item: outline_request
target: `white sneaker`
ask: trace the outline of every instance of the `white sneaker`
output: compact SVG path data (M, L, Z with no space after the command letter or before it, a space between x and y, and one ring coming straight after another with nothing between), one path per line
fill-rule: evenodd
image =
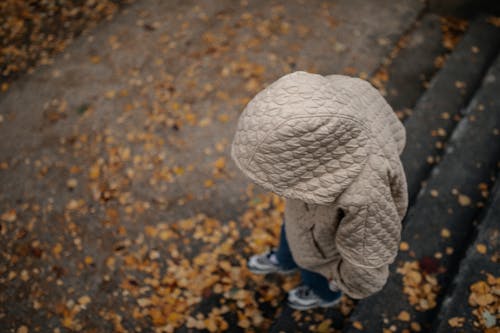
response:
M247 266L252 273L257 274L279 273L284 274L290 274L296 272L297 268L286 270L280 267L279 263L277 259L276 254L274 250L270 250L270 251L250 257L247 263Z
M342 293L338 291L338 297L332 301L326 301L314 293L314 291L307 286L303 285L291 290L288 294L288 306L294 309L299 310L306 310L319 307L325 308L332 307L338 304L340 301Z

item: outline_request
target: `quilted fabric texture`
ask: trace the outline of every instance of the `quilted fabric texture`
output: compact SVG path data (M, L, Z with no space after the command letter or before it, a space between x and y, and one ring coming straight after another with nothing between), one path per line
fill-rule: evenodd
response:
M285 225L292 253L299 266L321 273L353 297L364 297L382 287L388 274L387 266L396 257L401 230L401 221L406 212L408 201L405 174L399 158L405 144L405 130L391 108L377 90L364 80L338 75L324 76L303 72L295 72L281 78L256 95L241 114L230 154L238 167L254 182L286 198ZM361 286L367 276L373 286Z

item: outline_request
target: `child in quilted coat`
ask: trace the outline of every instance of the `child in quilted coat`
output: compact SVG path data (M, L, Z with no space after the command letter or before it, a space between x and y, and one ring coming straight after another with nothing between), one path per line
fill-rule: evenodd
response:
M338 302L342 292L353 298L364 298L378 291L385 285L389 274L388 265L394 261L400 240L401 222L407 210L408 200L405 174L399 157L405 145L405 130L391 108L377 90L364 80L340 75L323 76L304 72L296 72L284 76L256 95L241 114L231 150L232 158L245 175L259 185L285 198L285 211L279 247L266 253L253 255L247 264L252 272L263 274L274 272L287 273L300 270L303 284L288 293L288 303L293 308L301 310L317 307L330 307Z

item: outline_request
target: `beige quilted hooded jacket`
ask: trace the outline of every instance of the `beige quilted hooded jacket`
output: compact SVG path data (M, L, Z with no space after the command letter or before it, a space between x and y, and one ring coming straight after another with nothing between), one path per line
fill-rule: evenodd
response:
M399 156L405 145L405 130L391 108L377 90L364 80L340 75L323 76L304 72L295 72L281 78L256 95L241 114L230 154L239 168L254 182L285 198L285 229L292 255L299 266L320 273L328 279L332 289L339 288L352 298L365 298L385 286L389 273L388 266L396 256L400 239L401 225L408 203L406 179Z

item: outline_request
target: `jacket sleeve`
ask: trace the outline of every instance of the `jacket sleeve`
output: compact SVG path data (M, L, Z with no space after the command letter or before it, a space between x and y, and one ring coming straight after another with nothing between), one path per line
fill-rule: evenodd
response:
M351 297L357 299L365 298L375 293L383 288L389 276L389 266L396 255L400 238L398 225L400 221L393 207L395 225L391 227L385 226L378 217L388 217L373 207L377 205L375 201L371 204L352 205L345 210L345 217L341 220L336 233L336 244L341 258L331 267L330 286L331 290L339 289ZM389 219L384 220L388 223Z
M344 195L340 203L345 215L339 223L335 237L335 242L341 258L333 268L331 279L333 287L337 286L352 298L364 298L380 290L385 284L389 275L389 266L394 260L398 251L401 234L401 221L406 209L406 198L399 204L395 201L400 200L406 190L404 179L398 179L398 193L394 193L395 184L391 184L391 174L380 171L378 178L365 177L366 181L353 185Z
M381 290L387 281L389 274L389 264L385 264L379 267L371 268L357 266L342 259L337 262L334 268L333 277L330 281L330 289L334 290L341 290L352 298L358 299L365 298Z

